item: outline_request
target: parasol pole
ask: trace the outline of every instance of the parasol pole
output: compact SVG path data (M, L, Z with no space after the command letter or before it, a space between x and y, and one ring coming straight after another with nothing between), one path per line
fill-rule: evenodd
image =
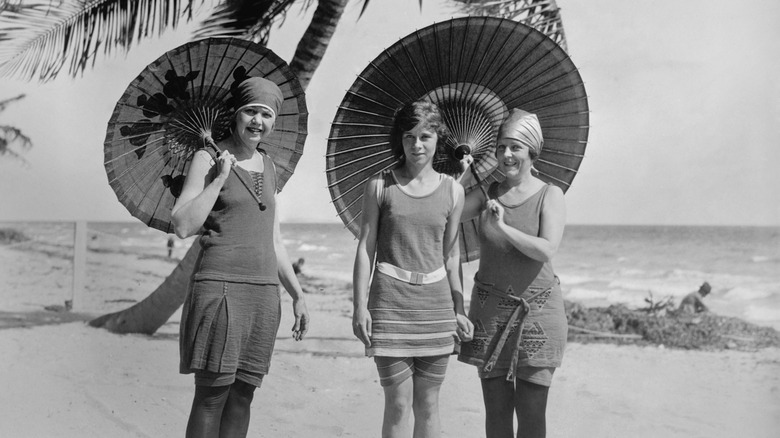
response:
M474 169L474 167L473 162L469 167L470 170L475 180L477 185L482 192L486 199L490 199L487 192L484 187L477 173Z
M471 155L472 149L471 145L465 143L461 143L455 147L452 153L453 157L458 161L463 160L467 155ZM482 181L479 177L477 172L474 168L475 159L474 161L472 157L472 162L468 166L469 169L477 185L487 200L489 197L485 189L482 184Z
M259 205L260 210L263 211L267 208L260 198L257 196L249 182L240 173L233 171L234 173L241 182L248 190ZM217 145L213 138L210 130L205 130L205 129L201 131L201 136L205 144L212 149L218 155L222 152ZM216 157L212 157L216 161Z

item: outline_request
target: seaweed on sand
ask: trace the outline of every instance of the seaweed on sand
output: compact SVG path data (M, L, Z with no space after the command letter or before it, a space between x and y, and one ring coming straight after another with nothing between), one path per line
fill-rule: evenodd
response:
M737 318L724 316L709 312L693 315L673 310L655 313L629 309L623 305L612 305L608 307L587 308L579 304L567 301L565 307L570 328L569 333L569 340L581 342L594 342L627 343L643 345L655 345L673 348L703 350L715 350L730 349L750 351L768 347L780 347L780 333L773 328L756 325Z
M24 242L31 239L22 232L15 229L9 228L0 228L0 244L6 245L15 243Z

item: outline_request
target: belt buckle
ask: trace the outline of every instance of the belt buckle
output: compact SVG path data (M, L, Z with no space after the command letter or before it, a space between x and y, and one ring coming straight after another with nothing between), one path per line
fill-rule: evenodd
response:
M413 285L422 285L423 283L424 275L423 273L415 272L411 272L410 276L410 280L409 283Z

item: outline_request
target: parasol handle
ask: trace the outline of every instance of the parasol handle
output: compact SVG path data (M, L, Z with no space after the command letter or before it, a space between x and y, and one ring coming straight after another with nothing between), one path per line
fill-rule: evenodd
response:
M479 177L477 173L474 168L474 163L472 160L472 162L469 166L469 170L470 170L475 180L477 185L487 200L491 199L490 198ZM494 209L493 214L497 216L497 213Z
M261 211L265 211L267 207L265 205L257 196L253 189L250 185L240 173L234 172L237 177L248 190L259 204L259 208ZM207 146L214 150L217 155L222 152L217 145L210 134L211 133L204 133L203 138Z
M482 182L474 168L474 164L473 163L469 165L469 169L471 172L475 180L477 185L482 192L486 199L490 199L487 192L482 184Z
M463 143L453 149L452 155L457 161L461 162L467 155L471 155L472 150L470 145ZM489 197L485 189L482 184L482 182L474 168L475 161L473 160L468 166L468 167L472 174L477 185L480 189L485 197L489 200Z

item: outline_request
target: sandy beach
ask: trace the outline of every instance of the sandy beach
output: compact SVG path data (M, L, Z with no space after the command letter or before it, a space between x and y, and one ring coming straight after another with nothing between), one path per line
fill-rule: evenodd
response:
M178 375L178 311L154 336L118 335L86 325L87 319L125 308L149 294L175 266L176 260L113 252L88 254L85 292L70 313L45 310L46 306L61 305L71 294L71 260L63 246L37 244L0 246L0 349L5 360L0 361L0 437L160 437L183 436L193 390L192 376ZM780 350L774 348L748 352L727 350L710 352L590 343L569 343L562 368L555 373L548 409L548 437L775 437L780 427ZM289 298L284 295L283 316L270 375L256 393L249 437L379 437L383 396L372 360L364 357L362 345L351 336L349 291L335 279L311 288L307 298L313 322L306 341L294 342L288 333L292 324ZM481 394L475 369L452 359L441 395L442 437L484 437Z

